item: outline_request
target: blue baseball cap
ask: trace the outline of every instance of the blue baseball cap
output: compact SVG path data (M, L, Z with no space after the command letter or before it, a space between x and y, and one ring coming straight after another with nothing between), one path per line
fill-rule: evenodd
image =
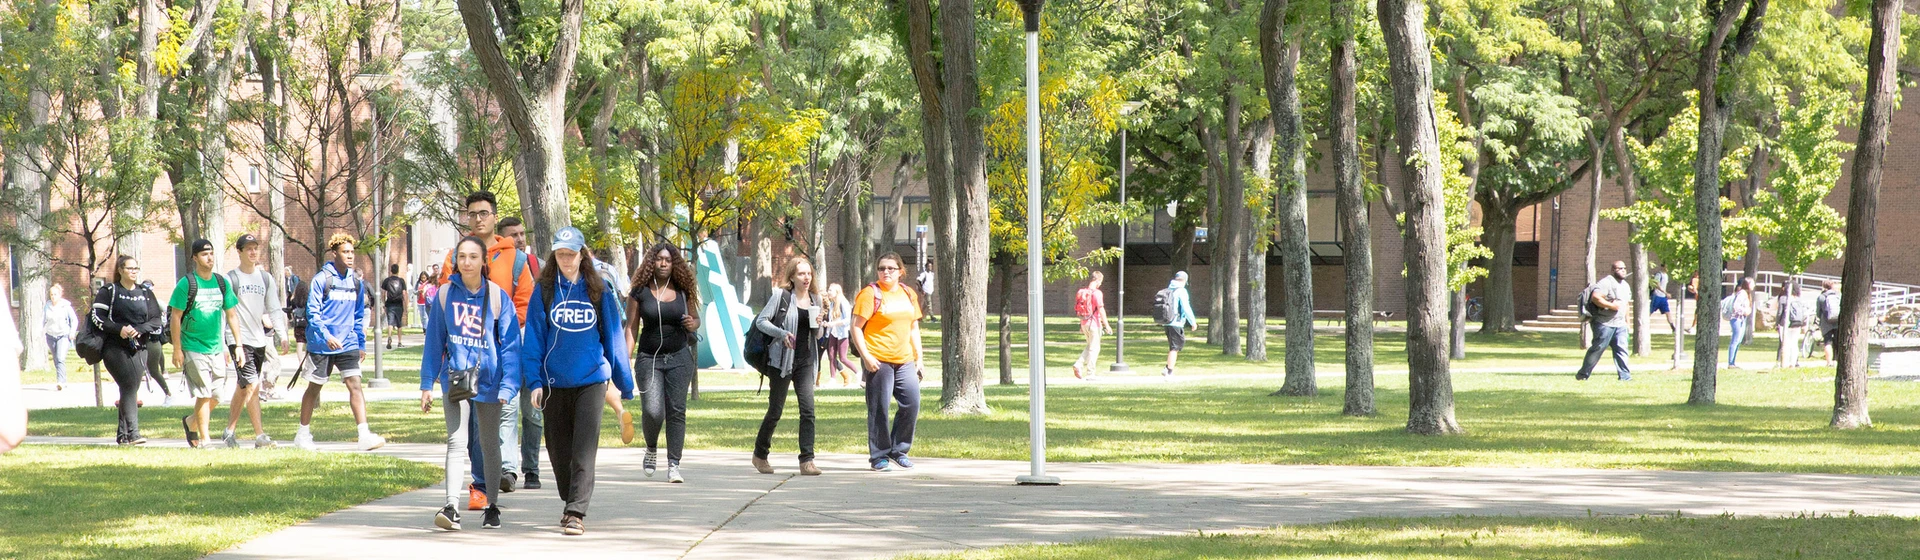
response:
M553 250L558 250L565 249L572 250L577 252L582 250L585 246L585 239L583 233L575 227L570 226L561 229L555 233L552 246Z

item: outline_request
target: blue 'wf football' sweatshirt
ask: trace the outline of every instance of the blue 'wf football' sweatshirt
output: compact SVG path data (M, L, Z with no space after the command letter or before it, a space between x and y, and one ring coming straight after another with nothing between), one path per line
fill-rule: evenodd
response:
M521 383L521 332L511 297L489 281L482 281L482 289L477 293L468 289L464 280L457 272L429 305L425 344L421 369L421 390L431 390L436 382L445 385L448 371L479 367L480 375L476 382L477 395L473 400L489 403L510 403L517 397Z

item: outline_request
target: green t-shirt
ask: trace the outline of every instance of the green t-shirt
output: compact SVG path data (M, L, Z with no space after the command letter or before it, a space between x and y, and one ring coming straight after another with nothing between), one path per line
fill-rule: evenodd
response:
M198 286L192 306L188 307L188 280L177 283L170 299L169 308L184 310L181 328L181 344L185 351L203 354L218 354L223 340L221 333L225 311L239 305L238 296L230 290L221 290L218 281L211 277L201 278L196 274L190 274L188 278Z

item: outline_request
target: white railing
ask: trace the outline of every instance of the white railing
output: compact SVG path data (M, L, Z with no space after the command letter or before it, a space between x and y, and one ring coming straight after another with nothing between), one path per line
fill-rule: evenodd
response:
M1839 283L1840 277L1836 276L1807 273L1795 275L1774 271L1760 271L1754 276L1755 290L1772 298L1776 294L1783 292L1788 285L1797 284L1803 294L1818 294L1822 289L1822 282L1829 280ZM1888 310L1901 305L1920 304L1920 286L1887 282L1875 282L1871 290L1870 307L1875 318L1884 316ZM1723 293L1729 292L1743 274L1742 270L1730 270L1723 272Z

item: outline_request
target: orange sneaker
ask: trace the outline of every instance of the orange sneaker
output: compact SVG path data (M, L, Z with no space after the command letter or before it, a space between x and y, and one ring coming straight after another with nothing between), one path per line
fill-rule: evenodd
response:
M487 495L476 486L469 484L469 499L467 507L468 511L478 511L485 510L488 506Z

